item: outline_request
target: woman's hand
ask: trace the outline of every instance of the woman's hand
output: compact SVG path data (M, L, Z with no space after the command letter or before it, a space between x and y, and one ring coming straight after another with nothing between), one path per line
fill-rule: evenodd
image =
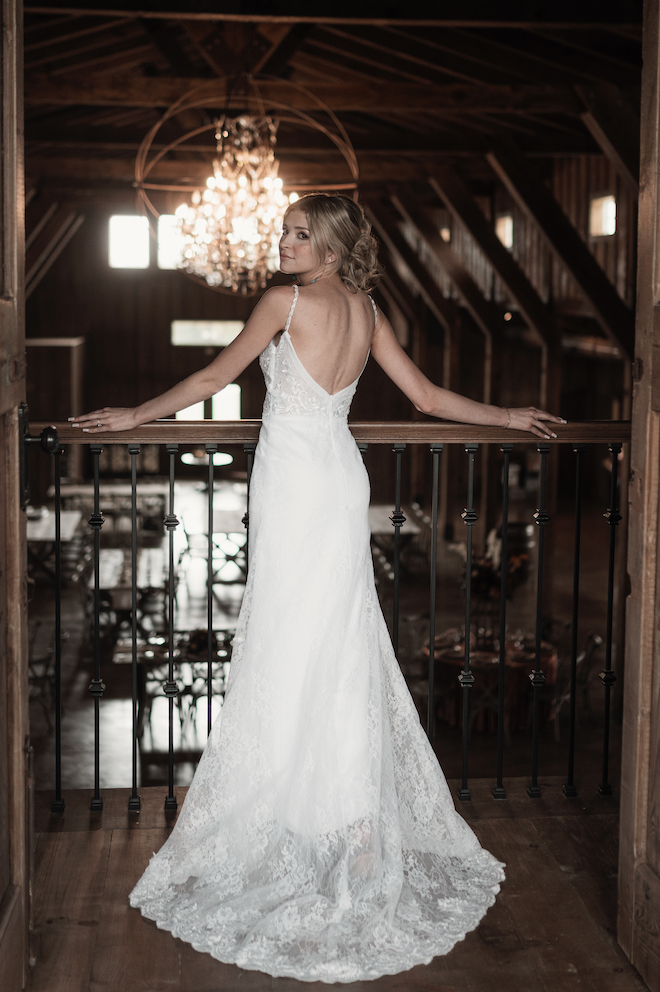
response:
M105 407L84 415L68 418L72 427L80 428L85 432L94 433L126 431L140 426L134 408L113 408Z
M545 439L556 438L557 435L544 425L544 421L563 424L567 421L535 407L526 407L522 408L510 408L506 410L510 421L501 425L513 429L527 431Z

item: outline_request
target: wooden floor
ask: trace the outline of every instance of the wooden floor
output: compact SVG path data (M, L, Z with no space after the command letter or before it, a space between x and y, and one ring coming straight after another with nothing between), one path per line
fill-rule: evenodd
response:
M472 781L473 800L459 805L485 847L507 864L507 879L497 901L480 926L446 956L402 974L338 987L373 992L532 992L629 992L647 989L615 941L618 810L615 798L564 799L559 778L542 780L543 798L531 802L525 794L525 779L505 780L509 799L496 803L490 796L491 781ZM157 928L128 906L127 896L153 853L161 846L171 827L163 810L163 788L141 789L143 808L139 815L126 813L128 790L106 790L103 814L90 814L88 791L66 792L66 811L61 817L49 814L51 794L38 792L35 804L34 939L30 992L287 992L326 988L322 983L300 983L291 979L278 979L217 962ZM177 789L180 803L186 790Z

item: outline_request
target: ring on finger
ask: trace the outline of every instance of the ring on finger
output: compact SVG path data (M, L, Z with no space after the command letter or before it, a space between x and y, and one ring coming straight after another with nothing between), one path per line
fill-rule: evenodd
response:
M100 419L97 419L97 428L100 428L102 425Z

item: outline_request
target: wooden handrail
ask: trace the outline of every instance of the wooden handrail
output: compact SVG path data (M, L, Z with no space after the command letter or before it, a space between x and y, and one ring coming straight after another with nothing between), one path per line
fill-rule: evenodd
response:
M258 441L261 420L219 421L200 421L160 421L143 425L131 431L88 434L66 422L45 422L31 423L30 431L33 436L47 427L56 427L62 444L81 443L126 444L130 442L143 443L171 443L190 444L201 443L244 444ZM404 443L486 443L525 442L532 444L542 440L527 432L490 427L439 422L392 421L386 422L369 421L349 423L349 427L356 441L377 444ZM552 426L552 430L558 435L556 439L550 439L550 443L605 443L630 441L631 425L629 421L585 421Z

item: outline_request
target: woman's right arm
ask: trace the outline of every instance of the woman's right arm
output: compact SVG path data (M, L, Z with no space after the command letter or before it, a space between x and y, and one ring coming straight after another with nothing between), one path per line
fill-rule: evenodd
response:
M389 321L379 309L377 323L372 342L371 354L391 379L404 393L419 411L432 416L460 423L507 427L530 432L542 438L557 437L545 426L544 422L565 423L561 418L533 407L507 409L478 402L438 386L431 382L411 360L399 345Z
M287 287L273 287L261 298L243 329L236 339L223 349L209 365L188 377L162 394L134 408L101 408L71 419L72 425L90 433L128 430L171 414L212 396L234 380L264 349L276 334L284 327L292 300L291 288ZM100 420L103 426L96 426Z

